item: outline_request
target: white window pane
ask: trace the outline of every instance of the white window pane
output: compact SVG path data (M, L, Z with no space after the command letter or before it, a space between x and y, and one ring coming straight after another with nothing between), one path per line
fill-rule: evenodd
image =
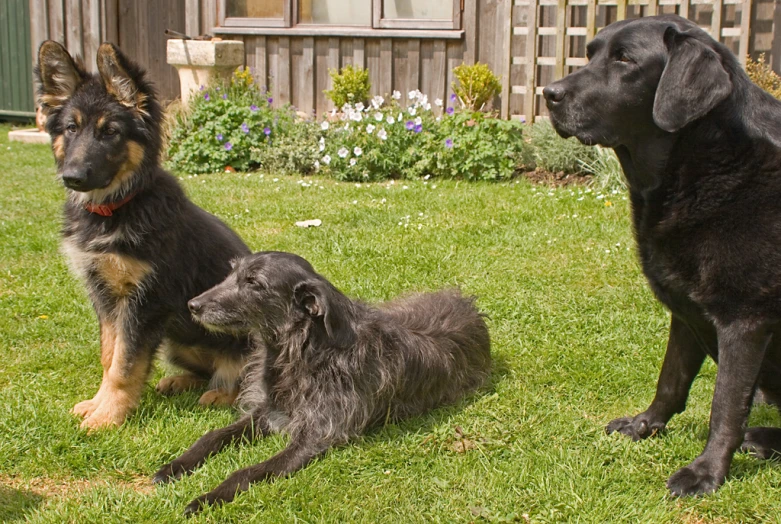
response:
M299 23L309 24L346 25L371 26L371 0L300 0L299 7Z
M442 19L451 20L453 16L453 0L383 0L383 18L388 19Z
M235 17L264 18L279 19L283 18L283 2L286 0L227 0L227 17Z

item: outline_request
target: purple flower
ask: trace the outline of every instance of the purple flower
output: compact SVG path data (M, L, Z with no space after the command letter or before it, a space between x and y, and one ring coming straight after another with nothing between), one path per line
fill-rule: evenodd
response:
M269 136L271 133L271 129L269 127L265 127L263 131L266 136Z
M223 94L222 97L223 99L227 99L228 97L228 95L227 94Z
M210 99L210 97L209 93L205 93L204 95L204 99L207 101L211 100Z
M250 110L254 112L254 111L258 111L258 106L254 104L253 103L250 107Z
M216 136L216 138L219 140L217 141L222 141L223 139L223 135L220 133L219 132Z
M414 129L415 125L413 121L409 120L411 121L407 121L405 126L407 130L411 130Z
M220 87L218 85L216 88L216 91L220 91Z
M447 138L445 142L445 146L449 149L453 147L453 141L451 138Z
M450 95L450 100L454 102L457 100L457 95L454 93Z
M414 128L415 133L420 133L423 129L422 123L418 125L417 124Z
M248 134L250 130L248 125L246 123L242 123L241 128L242 131L246 134Z
M231 143L230 142L226 142L224 146L227 151L230 151L232 148L233 147Z
M452 107L447 107L446 112L448 115L452 115L454 112L454 108Z
M206 88L205 87L204 85L200 85L200 91L202 91Z
M526 123L526 119L525 117L521 117L520 119L521 123Z
M267 100L267 101L270 106L273 102L273 98L271 97L270 96Z

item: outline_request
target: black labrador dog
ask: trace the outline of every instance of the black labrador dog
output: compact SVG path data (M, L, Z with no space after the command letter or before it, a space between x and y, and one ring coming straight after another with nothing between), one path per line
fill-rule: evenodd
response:
M734 453L742 446L765 458L781 450L781 428L745 428L755 390L759 389L771 403L781 402L781 114L781 103L752 83L733 54L687 19L670 15L613 23L587 45L589 65L546 87L544 93L554 126L563 137L575 136L584 144L598 144L615 149L629 185L633 221L642 268L654 293L672 312L668 345L654 400L646 411L635 416L615 419L606 427L609 433L618 431L638 441L662 431L671 417L685 409L689 389L707 355L719 363L707 443L701 455L670 478L667 487L677 496L712 493L725 481Z

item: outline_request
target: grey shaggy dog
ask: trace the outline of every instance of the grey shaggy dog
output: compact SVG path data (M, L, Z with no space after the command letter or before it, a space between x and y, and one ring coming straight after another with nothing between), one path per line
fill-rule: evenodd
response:
M249 334L254 346L238 400L244 414L235 424L207 433L177 459L161 468L153 478L158 484L176 479L200 466L206 458L234 441L262 436L282 430L291 436L288 447L264 462L235 472L215 489L190 502L185 513L198 512L203 505L231 501L237 492L248 489L250 483L292 474L334 446L343 444L375 425L424 413L436 407L454 402L483 385L489 375L491 362L489 334L482 315L474 307L474 298L465 298L456 290L414 295L375 306L347 298L299 256L278 252L262 252L239 259L226 280L190 301L189 306L194 318L210 329L235 334Z

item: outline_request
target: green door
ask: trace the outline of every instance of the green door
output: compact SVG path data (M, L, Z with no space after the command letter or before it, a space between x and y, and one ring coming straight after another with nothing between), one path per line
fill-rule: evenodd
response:
M0 0L0 117L35 117L35 106L33 90L30 26L29 0Z

